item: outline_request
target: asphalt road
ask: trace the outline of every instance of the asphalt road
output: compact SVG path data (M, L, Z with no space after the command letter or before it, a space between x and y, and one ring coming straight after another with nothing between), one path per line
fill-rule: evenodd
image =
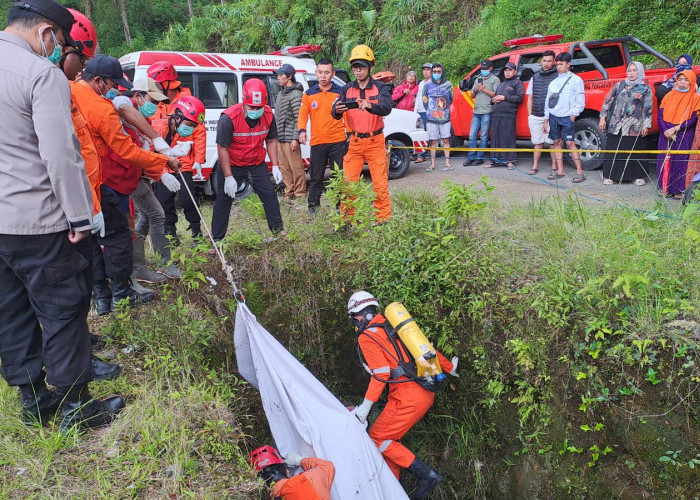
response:
M632 183L617 184L610 186L603 186L602 170L584 172L587 178L584 182L574 184L571 179L577 174L573 165L565 161L566 177L558 180L546 180L551 170L551 160L548 154L544 154L540 162L538 175L531 176L526 174L532 167L532 153L523 153L518 155L517 169L510 171L505 167L486 168L482 166L463 167L462 163L466 158L466 152L452 152L451 164L455 167L454 171L445 172L441 171L445 164L445 157L436 157L436 169L432 172L424 171L430 164L429 159L422 163L412 162L404 178L389 181L390 191L416 188L440 191L440 184L446 179L460 183L468 184L478 182L483 175L487 176L495 187L494 194L506 203L512 200L527 201L553 195L571 190L578 192L586 202L592 204L617 203L636 208L649 208L660 199L657 195L655 173L651 178L647 178L647 185L637 186ZM669 200L673 205L679 202Z

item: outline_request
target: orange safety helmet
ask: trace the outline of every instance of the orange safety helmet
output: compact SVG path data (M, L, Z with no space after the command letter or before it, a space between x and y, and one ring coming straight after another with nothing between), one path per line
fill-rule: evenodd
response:
M396 76L393 72L389 71L380 71L382 72L378 72L372 76L373 79L384 83L389 83L395 80Z
M84 55L90 58L94 57L98 42L96 31L90 19L84 14L74 9L68 8L67 10L73 15L74 21L70 33L71 38L75 41L75 48Z
M147 71L147 75L157 83L170 82L174 82L178 80L178 75L172 63L165 61L157 61L150 65Z
M243 90L243 103L252 106L263 106L268 104L268 95L265 83L259 79L255 78L251 78L244 83Z
M175 100L172 105L172 108L175 114L181 114L184 118L197 123L203 123L205 119L205 108L202 102L197 98L193 96L184 96Z
M252 451L249 455L249 461L252 467L258 472L259 472L269 466L277 464L284 464L284 461L275 448L267 444Z

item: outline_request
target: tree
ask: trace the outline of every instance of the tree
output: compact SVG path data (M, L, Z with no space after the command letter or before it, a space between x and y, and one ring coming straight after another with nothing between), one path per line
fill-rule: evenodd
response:
M132 42L127 15L126 4L126 0L120 0L121 15L124 32L125 40L127 45L131 45Z

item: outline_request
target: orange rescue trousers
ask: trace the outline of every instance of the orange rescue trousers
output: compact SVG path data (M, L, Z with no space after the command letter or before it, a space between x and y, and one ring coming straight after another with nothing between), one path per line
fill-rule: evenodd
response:
M376 219L380 222L391 219L391 206L388 182L388 169L384 135L381 134L366 138L360 138L354 135L350 137L348 151L343 160L343 168L345 177L348 181L355 182L359 181L365 162L368 164L375 194L374 206Z
M423 388L415 382L404 383L391 384L386 406L374 423L369 432L370 437L379 449L395 476L399 477L400 468L408 468L416 457L411 451L399 441L425 414L430 408L434 401L435 394Z

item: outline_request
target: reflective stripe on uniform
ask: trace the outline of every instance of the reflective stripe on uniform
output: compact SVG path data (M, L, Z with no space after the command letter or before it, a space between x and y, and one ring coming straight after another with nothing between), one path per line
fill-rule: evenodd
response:
M390 367L389 366L385 366L383 367L377 368L372 371L372 373L377 374L390 373L391 371Z
M378 449L382 454L385 450L386 451L393 441L394 440L384 440L378 448Z
M265 135L269 133L269 129L268 129L256 132L244 133L238 133L234 132L232 135L235 137L247 137Z

